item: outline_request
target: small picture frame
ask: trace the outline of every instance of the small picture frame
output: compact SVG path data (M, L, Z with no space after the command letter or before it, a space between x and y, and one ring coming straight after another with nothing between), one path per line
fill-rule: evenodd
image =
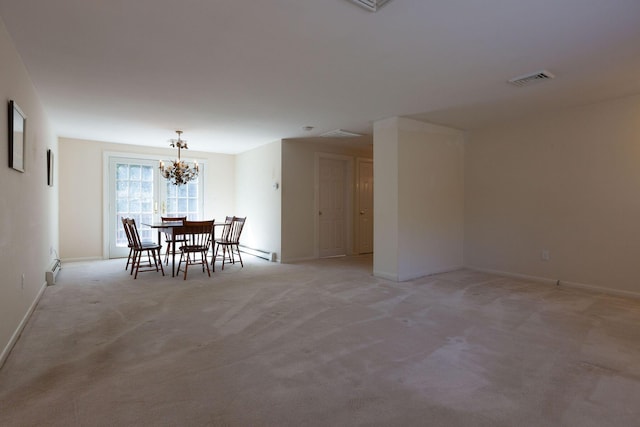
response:
M25 152L26 130L26 116L16 103L16 102L10 99L8 109L8 124L9 158L9 166L15 170L21 172L25 172Z
M54 183L54 154L51 149L47 149L47 185L51 187L53 187Z

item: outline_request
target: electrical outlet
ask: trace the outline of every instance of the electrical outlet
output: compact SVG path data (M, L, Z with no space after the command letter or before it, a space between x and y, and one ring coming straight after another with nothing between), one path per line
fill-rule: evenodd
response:
M541 259L544 261L549 261L550 259L550 255L549 250L548 250L544 249L546 250L542 250L541 255Z

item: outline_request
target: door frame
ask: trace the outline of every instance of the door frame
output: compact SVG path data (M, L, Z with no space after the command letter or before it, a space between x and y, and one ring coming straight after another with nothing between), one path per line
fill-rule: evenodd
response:
M108 202L105 206L106 208L103 217L107 232L104 241L107 247L107 258L110 259L126 257L129 250L127 247L117 247L115 241L113 241L114 231L120 227L118 221L113 215L112 208L115 208L111 203L116 194L115 181L111 181L117 174L115 169L115 165L121 162L126 163L130 161L153 168L155 161L151 159L146 159L138 157L133 157L111 156L108 163L107 175L108 193ZM155 184L159 180L157 176L158 172L154 167L153 172L154 176L153 179L154 185L152 198L153 204L152 208L154 216L157 214L157 204L160 197L160 188ZM141 225L137 223L138 229Z
M102 208L102 258L106 260L110 258L109 238L110 240L110 195L110 162L112 158L138 159L157 162L166 161L175 157L171 154L142 154L134 152L106 151L103 154L103 184L102 193L103 197ZM197 161L200 166L200 191L203 196L201 209L204 209L204 203L206 167L207 161L201 158L183 158L183 160L190 162ZM158 213L158 221L160 215Z
M346 184L345 195L345 229L346 255L350 255L354 253L353 248L353 190L353 182L354 158L350 156L321 152L314 152L314 180L314 190L315 194L314 199L314 257L319 259L320 255L319 221L320 191L320 175L319 171L321 158L344 161L345 165L345 180Z
M359 211L360 207L360 185L361 165L364 163L370 163L373 167L373 159L369 158L359 157L356 160L356 175L354 180L355 184L355 202L353 214L354 223L355 243L354 247L357 247L357 251L356 254L362 254L362 239L360 233L359 221L360 221ZM372 218L372 225L373 223L373 205L371 214ZM373 238L373 230L372 232L372 240ZM372 247L373 245L373 239L372 241ZM373 180L373 174L372 177ZM373 252L373 246L372 249Z

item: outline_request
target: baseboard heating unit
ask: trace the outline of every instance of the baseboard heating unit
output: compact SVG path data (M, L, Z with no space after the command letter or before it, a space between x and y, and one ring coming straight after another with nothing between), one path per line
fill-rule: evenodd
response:
M61 262L58 258L52 262L52 263L49 268L45 273L46 284L50 286L55 284L56 277L62 267Z
M275 262L276 260L276 253L253 248L245 247L247 246L240 245L239 248L241 252L245 253L264 259L268 261Z

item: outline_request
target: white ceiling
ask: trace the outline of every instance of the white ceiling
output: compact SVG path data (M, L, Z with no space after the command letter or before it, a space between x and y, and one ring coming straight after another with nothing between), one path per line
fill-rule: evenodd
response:
M371 134L373 121L393 116L406 116L463 129L472 129L544 110L550 111L640 92L640 0L392 0L374 14L346 0L277 0L261 1L213 0L0 0L0 14L29 72L58 135L67 137L164 147L180 128L192 149L233 154L283 138L315 136L337 128ZM508 78L546 68L557 76L554 80L521 88L507 84ZM314 126L311 132L302 131L303 126Z

